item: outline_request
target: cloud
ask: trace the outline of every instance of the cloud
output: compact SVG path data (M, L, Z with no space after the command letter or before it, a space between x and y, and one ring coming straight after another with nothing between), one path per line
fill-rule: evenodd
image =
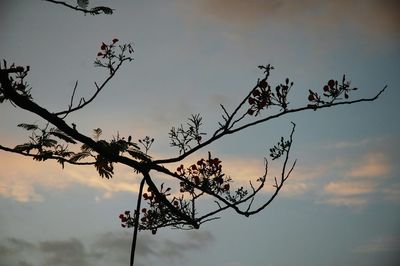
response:
M91 265L87 260L92 256L87 253L83 244L79 240L75 239L69 239L71 240L59 241L48 241L42 242L38 244L39 249L44 255L45 259L43 265L47 265L51 266L54 265L67 266L74 265L78 265L82 266Z
M81 240L74 238L63 240L51 240L34 243L22 239L10 238L0 240L0 265L17 266L40 265L57 265L64 266L76 265L83 266L106 265L127 265L129 261L131 241L132 237L131 232L109 232L103 233L94 238L94 240L85 244ZM171 237L158 235L154 236L147 233L140 233L137 244L136 255L138 265L160 265L160 261L168 260L172 263L178 260L183 260L188 257L188 252L202 250L215 240L209 231L190 231L186 232L179 232L179 236Z
M343 179L329 182L323 186L323 190L325 199L318 201L321 203L337 206L360 206L368 204L368 196L378 191L378 187L382 180L370 178L361 178L353 179L345 178Z
M159 251L159 255L163 257L164 256L168 258L180 258L184 257L185 252L189 250L197 250L201 249L214 240L214 237L208 232L189 231L185 236L185 237L181 242L173 241L168 239L164 242L163 246Z
M377 237L372 239L368 242L359 246L355 249L356 252L365 253L386 252L400 252L400 237L398 236L380 236L382 237Z
M318 203L340 206L362 206L367 204L373 195L379 195L383 189L385 196L385 201L390 196L393 200L396 196L396 190L382 187L387 187L392 173L393 164L388 158L387 152L376 152L369 150L366 154L359 157L353 156L350 160L347 156L343 156L331 163L332 167L328 172L329 176L336 176L338 177L324 184L322 188L322 199L318 199ZM357 144L356 149L359 149Z
M72 186L78 185L88 187L97 190L102 195L96 198L99 200L109 198L115 193L124 192L136 193L138 190L138 180L133 172L126 167L121 167L117 166L115 169L115 177L109 180L100 178L93 166L72 166L66 165L64 170L54 161L36 162L29 158L24 157L12 154L0 153L1 168L0 175L0 196L13 199L19 202L37 202L45 200L42 194L38 192L39 188L46 190L62 190Z
M235 0L201 0L196 2L193 12L197 16L214 20L218 22L232 25L239 28L264 27L270 24L278 24L282 25L289 24L299 26L305 29L310 29L314 31L328 31L337 30L343 27L354 27L353 31L358 31L373 36L399 36L400 28L400 19L398 15L400 5L398 1L394 0L387 0L383 1L375 0L365 0L347 1L343 0L331 1L309 0L298 1L284 0L251 0L247 1Z
M355 156L350 157L341 153L335 158L330 158L319 163L309 164L305 163L297 164L289 179L288 179L280 193L280 197L296 198L303 197L314 197L316 202L320 204L326 204L336 206L360 207L368 204L371 196L381 192L383 186L386 186L386 181L390 179L390 175L392 171L392 165L385 150L377 152L369 150L365 155ZM234 180L233 187L243 186L249 189L249 179L256 185L255 180L264 174L264 161L259 158L227 156L220 159L223 161L223 168L226 174ZM264 187L264 192L270 193L274 191L273 184L273 177L280 177L281 166L280 162L273 161L269 164L269 168L267 182ZM400 197L397 189L393 188L384 190L385 198L394 200ZM360 143L349 148L359 150ZM344 142L337 148L344 148ZM383 145L380 139L378 145ZM367 141L359 141L365 144ZM185 162L185 166L191 164Z
M139 262L148 265L150 261L161 260L169 260L171 263L178 260L183 260L187 257L188 252L202 250L214 241L214 238L210 232L197 230L199 231L194 231L180 232L180 237L167 238L159 235L154 236L147 233L143 233L139 234L136 250L136 257ZM108 232L97 238L92 247L96 254L102 254L102 260L117 261L121 263L121 265L125 265L130 252L131 238L132 237L130 233L122 232L118 233L112 232Z
M126 231L124 232L109 232L103 233L96 237L90 243L85 244L80 240L74 238L63 240L54 240L42 241L35 243L20 239L10 238L0 240L0 265L16 266L39 265L58 265L63 266L78 265L80 266L127 265L129 261L131 240L131 233ZM188 252L202 250L215 240L209 231L189 231L187 232L180 232L180 237L167 238L166 236L152 235L145 233L139 234L136 251L137 265L161 265L160 262L167 260L171 262L187 259Z
M368 202L369 201L365 198L357 197L333 197L335 198L330 198L317 201L317 203L330 205L337 206L345 206L349 207L362 206L366 205Z
M353 177L372 177L385 176L390 173L390 166L384 154L382 153L369 153L361 158L350 170L345 173L346 176Z
M202 31L206 28L213 29L218 32L229 48L238 47L246 47L246 51L256 51L268 49L278 52L286 49L286 54L294 52L289 45L300 41L306 45L305 52L310 46L314 57L329 56L329 52L336 52L341 49L349 50L353 47L366 55L376 54L397 49L400 38L400 31L399 2L395 0L356 0L352 1L338 0L334 1L306 0L299 1L285 0L210 0L188 1L180 0L179 11L191 27L191 32Z
M398 184L394 184L389 187L383 189L384 197L385 200L390 201L395 203L400 204L400 183L396 183Z
M374 180L369 180L359 179L357 180L342 180L333 182L329 182L324 188L324 191L327 193L340 196L352 196L370 193L373 192L377 185L377 182Z
M36 245L27 241L22 239L13 238L9 238L5 239L0 239L0 265L17 266L31 266L36 265L27 262L37 259L36 258L37 249Z
M329 149L336 148L334 149L353 148L364 147L371 144L373 142L371 139L367 138L356 141L339 141L335 143L324 146L325 149Z
M381 188L382 182L391 176L393 162L389 161L390 156L382 149L378 148L376 152L368 151L358 159L356 155L349 159L345 156L339 156L335 159L316 164L298 164L279 195L286 197L301 197L309 195L317 196L322 194L322 199L316 200L320 203L333 205L358 206L368 204L368 196L374 193L379 189L385 193L385 199L395 200L400 197L398 191L393 188ZM120 192L137 193L139 179L126 167L117 167L115 177L109 180L100 178L93 166L68 166L63 170L54 162L39 163L20 156L5 154L0 154L3 170L0 174L0 195L22 202L45 200L43 195L38 191L49 190L60 190L77 185L93 189L99 193L94 200L99 201L105 200ZM264 174L264 159L255 157L222 156L224 172L234 180L233 188L243 186L250 189L249 183L250 179L253 185L257 185L256 180ZM273 192L273 178L280 175L281 167L281 162L271 161L269 165L267 181L264 187L264 192ZM169 186L175 186L179 183L161 176L154 175L157 182L164 182ZM190 157L183 162L187 166L194 162ZM324 184L323 180L329 177L330 181ZM170 169L174 170L176 166L170 165ZM24 168L19 167L20 163L24 164ZM332 176L339 177L332 180ZM352 148L358 149L358 145Z

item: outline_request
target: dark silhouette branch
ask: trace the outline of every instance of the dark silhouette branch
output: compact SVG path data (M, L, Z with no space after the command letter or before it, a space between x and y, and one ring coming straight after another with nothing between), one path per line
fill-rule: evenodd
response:
M102 13L111 15L112 14L114 10L108 7L102 6L98 6L91 9L86 9L71 5L63 1L49 0L42 0L45 1L50 2L56 4L62 5L71 9L82 12L85 14L98 15Z
M78 141L85 144L90 147L96 152L113 161L122 163L132 167L140 172L144 170L143 165L136 161L128 158L120 156L115 154L106 147L99 142L97 142L90 138L78 132L75 127L70 127L64 120L60 118L56 115L51 113L44 108L38 105L25 96L18 94L12 86L11 82L8 76L9 72L4 70L0 69L0 83L3 89L3 92L6 97L11 100L14 104L22 109L29 111L41 117L55 126L61 131L65 133L69 136Z
M94 162L79 162L71 160L61 156L52 155L45 158L51 160L56 160L61 162L68 163L72 165L93 165L96 163ZM34 158L38 158L38 155L26 153L21 151L15 150L15 148L11 148L0 145L0 150L3 150L9 152L14 153L25 156Z
M234 129L230 130L227 131L226 134L232 134L242 130L249 127L262 123L266 122L270 120L275 119L288 114L291 113L295 113L307 110L311 110L315 111L321 109L337 106L342 105L347 105L364 102L369 102L374 101L384 92L387 87L388 86L384 86L384 88L377 93L374 97L368 98L363 98L355 100L349 101L336 102L332 103L328 103L321 105L317 107L309 106L298 108L283 111L277 114L269 116L265 118L255 121Z
M194 228L198 230L199 226L198 222L194 220L190 217L184 213L179 211L177 208L173 206L169 200L163 195L160 192L152 180L148 172L144 172L143 174L147 185L149 186L151 190L160 201L168 208L170 212L180 219L184 220L187 224L189 224Z
M53 113L58 116L63 115L64 115L63 119L64 118L69 114L75 111L79 110L83 108L92 102L115 75L125 61L130 61L133 59L129 57L122 59L108 77L103 81L101 85L98 85L95 81L96 92L87 100L83 98L82 97L79 103L76 107L72 107L72 105L75 93L76 87L78 83L77 81L76 83L70 100L70 104L67 110L57 112Z
M132 266L134 265L136 246L137 238L139 227L139 220L141 205L141 201L143 192L143 188L145 183L145 179L143 177L140 183L138 195L137 200L137 206L135 211L134 222L134 229L131 246L130 266Z
M239 127L232 129L232 125L230 124L232 120L238 111L243 105L246 101L242 101L235 110L229 117L226 121L226 124L221 128L215 131L211 138L199 144L191 149L180 155L172 158L155 160L154 163L159 164L164 164L173 163L181 161L190 155L219 139L225 135L232 134L242 130L249 127L272 120L291 113L295 113L307 110L315 110L327 108L342 105L346 105L364 102L368 102L375 101L385 90L387 87L386 85L381 91L373 97L369 98L365 98L349 101L336 102L332 103L327 103L316 107L312 106L307 106L293 109L285 110L271 116L251 122ZM250 94L245 98L247 99ZM222 109L226 112L225 108ZM241 119L245 116L243 115Z

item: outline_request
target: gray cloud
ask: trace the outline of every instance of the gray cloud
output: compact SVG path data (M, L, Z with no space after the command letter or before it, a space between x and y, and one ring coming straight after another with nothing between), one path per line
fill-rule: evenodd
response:
M0 265L3 266L35 266L27 262L29 257L34 257L37 250L36 245L22 239L12 238L8 238L0 241Z
M9 266L51 266L56 265L61 266L74 265L78 266L127 265L129 261L131 242L131 232L107 232L98 236L90 243L85 245L83 242L75 238L64 240L51 240L35 243L16 238L9 238L0 240L0 266L6 265ZM176 261L185 260L188 256L188 252L200 250L212 243L214 239L210 232L204 231L191 231L187 232L178 232L179 236L169 239L158 235L154 236L147 233L141 233L138 240L136 257L137 265L157 265L163 261L167 261L173 263Z
M366 34L370 36L379 37L387 36L392 37L399 37L400 31L400 2L395 0L356 0L352 1L340 0L333 1L309 0L298 1L284 0L250 0L246 1L236 0L201 0L195 2L194 6L191 10L191 15L205 20L212 19L217 22L226 24L236 28L248 30L253 27L267 27L271 24L280 26L288 24L304 30L321 31L334 31L343 28L350 29L355 32Z
M187 252L202 249L210 243L212 243L214 239L210 232L204 231L190 231L186 232L178 232L183 236L179 239L174 238L173 240L157 236L153 236L147 233L139 234L136 251L136 255L139 263L143 263L145 266L148 260L160 259L161 260L166 258L170 261L185 259ZM96 253L104 254L111 254L112 260L114 261L118 260L123 266L129 257L131 241L131 234L123 233L108 232L99 237L93 246Z
M186 251L202 249L205 245L214 240L213 236L208 232L194 231L190 231L185 233L185 238L179 242L166 239L158 251L160 255L170 258L176 257L177 258L183 258Z
M354 250L357 252L367 253L376 252L400 252L400 237L398 236L382 236L371 239L370 241L359 246Z
M18 266L34 266L34 265L29 263L25 261L20 261L18 264Z
M21 250L34 249L35 247L36 246L31 243L22 239L12 238L8 238L8 241L11 247L15 250Z
M58 265L62 266L73 265L83 265L81 266L91 265L87 260L92 256L87 253L83 244L79 240L75 239L72 239L64 241L47 241L39 243L39 249L42 253L46 254L45 256L44 265Z

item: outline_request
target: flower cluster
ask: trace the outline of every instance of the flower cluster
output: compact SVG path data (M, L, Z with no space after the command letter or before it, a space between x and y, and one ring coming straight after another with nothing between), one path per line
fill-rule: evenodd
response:
M111 55L113 50L112 50L115 46L115 44L120 40L116 38L115 37L109 45L108 45L103 42L100 48L100 50L102 51L98 52L97 56L104 58Z
M275 90L276 94L272 94L272 95L275 100L277 105L281 106L284 110L287 110L288 101L287 100L287 96L290 90L294 83L295 82L290 82L289 84L289 78L286 78L285 83L286 84L281 84L276 87Z
M280 84L275 87L275 92L272 92L270 84L267 81L267 77L258 82L257 87L253 89L250 96L248 98L248 102L251 107L247 110L247 114L257 116L262 109L267 108L272 105L279 106L286 111L288 105L287 96L290 90L294 83L289 81L287 77L284 84Z
M119 218L121 221L121 226L125 228L125 227L129 228L134 226L134 217L132 217L130 211L125 211L125 212L120 214L119 217Z
M156 234L158 228L169 225L172 222L176 220L176 219L170 211L163 201L167 199L170 194L169 192L171 188L164 189L164 184L162 184L161 188L157 194L152 191L151 187L147 187L147 192L143 193L142 197L148 203L148 208L143 208L132 217L130 211L126 211L118 216L122 222L121 226L125 228L133 227L135 225L135 221L136 215L140 215L141 217L139 221L139 230L151 230L153 234ZM179 203L174 197L173 202L173 206L178 207Z
M97 57L94 63L95 67L102 67L107 68L112 75L122 62L126 60L132 61L133 58L124 54L127 52L131 55L134 51L131 44L124 44L116 46L116 43L119 42L119 39L115 38L108 44L102 42L100 46L100 50L97 54ZM119 48L119 52L118 49L116 49Z
M316 108L317 107L321 104L331 103L338 99L342 95L344 95L344 98L347 99L349 98L349 92L355 90L357 90L357 88L350 88L350 82L346 80L345 74L344 76L343 74L342 82L340 83L336 80L330 79L327 83L323 88L323 96L329 99L329 101L324 101L319 94L311 90L309 90L308 100L311 102L308 106Z
M222 168L221 161L217 158L212 158L210 152L207 160L203 159L199 160L196 164L193 164L187 168L182 165L177 168L176 174L190 182L180 181L180 192L183 193L187 192L194 195L194 186L190 185L194 183L194 184L204 190L212 192L216 194L221 194L227 192L229 192L231 179L224 176L226 175L222 172Z
M266 79L264 79L259 82L257 87L252 91L251 95L248 99L248 104L249 102L250 107L247 112L247 114L257 116L262 109L266 108L271 105L272 101L271 96L272 98L271 88Z
M158 195L152 191L151 187L147 187L147 192L142 195L144 200L146 200L149 207L141 209L141 213L142 217L140 219L140 224L139 229L141 230L146 229L151 230L153 234L156 234L158 228L164 226L174 219L173 215L163 201L167 200L167 196L170 196L171 187L164 188L164 184L161 184L161 187L159 191ZM177 203L173 205L177 208Z

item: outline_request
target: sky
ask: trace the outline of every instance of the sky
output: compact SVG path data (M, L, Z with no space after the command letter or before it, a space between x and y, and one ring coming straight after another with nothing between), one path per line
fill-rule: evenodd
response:
M278 197L260 214L247 218L229 211L221 215L221 219L204 224L199 230L189 231L162 229L154 236L147 232L141 232L138 239L137 265L306 266L329 265L393 266L400 264L400 170L398 156L400 137L397 101L400 97L400 31L399 2L392 0L329 1L249 0L89 1L89 6L106 5L116 10L113 15L90 16L45 1L7 0L0 2L0 43L1 59L32 68L28 77L34 100L54 112L68 106L74 84L78 80L77 96L88 97L94 90L93 82L102 80L106 75L103 69L94 68L93 63L102 41L109 42L114 38L135 45L134 61L124 66L94 102L83 110L69 116L66 121L75 123L80 131L90 136L94 128L102 128L104 138L110 138L118 133L123 136L131 135L136 139L150 136L156 139L150 152L154 159L178 156L178 151L169 145L168 133L171 127L183 124L190 115L199 113L203 116L204 130L210 136L218 126L222 112L220 104L232 111L263 75L256 66L270 64L275 67L269 80L273 84L282 83L287 77L295 82L289 100L292 108L307 105L308 89L320 91L329 79L341 79L344 73L358 90L350 95L351 99L373 97L387 84L387 89L376 101L292 114L223 138L186 159L187 164L197 161L210 151L221 159L225 170L235 181L234 186L242 186L262 175L264 158L279 138L290 134L291 122L297 123L290 161L297 159L297 165ZM127 167L117 167L113 178L108 180L100 178L93 167L60 166L54 162L35 162L31 159L0 151L0 265L19 266L54 265L128 265L132 230L121 228L118 216L122 211L134 209L140 179ZM44 123L39 118L4 102L0 107L0 145L11 147L26 142L28 133L15 125L22 123ZM271 175L278 173L281 161L270 163ZM272 181L265 188L259 202L272 192ZM156 183L171 182L162 176L155 176ZM204 199L203 206L207 209L214 202Z

